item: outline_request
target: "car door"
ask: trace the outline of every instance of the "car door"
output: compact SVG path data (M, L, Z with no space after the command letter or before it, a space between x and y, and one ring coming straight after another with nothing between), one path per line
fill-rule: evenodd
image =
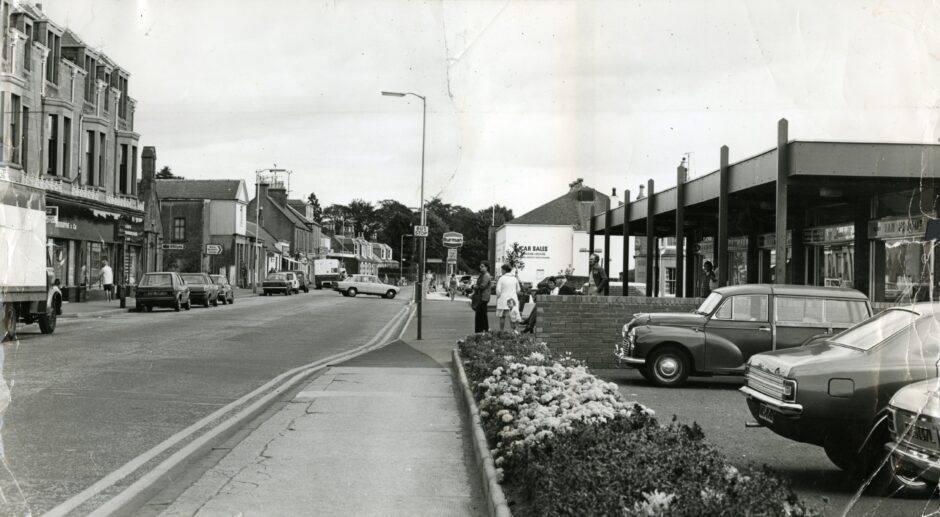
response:
M719 308L705 324L705 366L707 370L717 371L742 370L748 359L754 354L771 350L773 341L771 325L769 319L769 294L739 294L725 298Z
M380 285L379 285L376 277L368 276L363 280L365 280L366 292L369 294L379 294Z
M784 349L801 345L811 338L829 333L830 326L826 321L824 314L824 299L815 297L783 296L776 296L774 300L774 349Z

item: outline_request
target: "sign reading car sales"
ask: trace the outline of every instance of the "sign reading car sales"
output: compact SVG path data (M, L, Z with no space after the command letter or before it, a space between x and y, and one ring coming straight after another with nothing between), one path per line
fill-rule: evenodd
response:
M447 232L443 234L443 246L446 248L458 248L462 247L464 238L462 234L457 232Z
M222 253L223 247L222 245L214 244L207 244L205 252L206 255L219 255Z

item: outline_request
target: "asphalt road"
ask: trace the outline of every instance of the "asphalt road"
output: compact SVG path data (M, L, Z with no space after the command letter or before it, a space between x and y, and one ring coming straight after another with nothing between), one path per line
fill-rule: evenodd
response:
M2 435L5 469L0 469L0 515L43 513L177 432L288 370L367 343L408 302L400 298L393 300L362 296L348 299L330 291L312 291L306 295L240 298L234 305L192 309L178 313L156 309L151 313L123 313L97 319L61 320L53 336L40 335L35 325L21 329L19 343L4 345L3 375L12 390L12 403L3 415Z
M654 388L634 370L602 370L594 372L606 380L616 382L627 399L639 402L653 409L661 421L670 421L675 414L678 421L687 424L697 422L702 428L708 442L718 447L736 467L769 465L781 476L789 481L796 492L825 515L880 516L921 516L940 510L940 495L935 494L932 499L907 499L882 497L865 493L854 501L861 483L848 477L828 460L822 448L792 441L777 435L765 428L745 428L745 422L754 420L747 408L744 397L737 391L743 384L743 377L731 377L691 378L685 387L677 389Z

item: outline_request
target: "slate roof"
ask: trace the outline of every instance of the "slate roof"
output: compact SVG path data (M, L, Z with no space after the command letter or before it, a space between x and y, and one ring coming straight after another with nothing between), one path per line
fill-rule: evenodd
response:
M590 187L583 186L579 189L573 189L565 194L510 221L506 222L507 225L571 225L576 230L588 230L591 203L590 199L593 194L593 204L595 208L595 215L607 211L610 200L608 196Z
M237 200L240 183L240 180L202 180L156 179L154 182L157 194L160 199L199 199L222 200Z

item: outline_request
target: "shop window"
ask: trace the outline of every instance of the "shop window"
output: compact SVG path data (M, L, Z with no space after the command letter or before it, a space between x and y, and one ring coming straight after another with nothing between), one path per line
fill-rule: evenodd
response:
M185 240L185 218L179 217L174 218L173 229L173 239L177 241Z
M925 301L929 298L929 274L931 267L928 250L921 242L906 240L882 241L885 248L885 271L884 275L885 291L885 297L887 301L900 302Z

